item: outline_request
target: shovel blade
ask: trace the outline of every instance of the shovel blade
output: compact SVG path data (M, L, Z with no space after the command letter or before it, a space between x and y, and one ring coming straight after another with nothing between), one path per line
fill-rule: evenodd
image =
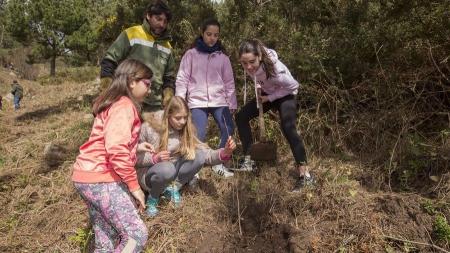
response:
M265 161L270 160L276 160L277 147L277 143L275 142L259 142L252 144L250 148L250 155L252 160L256 160L261 161L261 160Z

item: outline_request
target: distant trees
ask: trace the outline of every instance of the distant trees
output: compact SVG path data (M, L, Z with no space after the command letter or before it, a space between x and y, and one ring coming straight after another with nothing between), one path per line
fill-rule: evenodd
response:
M91 5L91 1L85 0L11 0L8 4L8 12L10 18L8 24L8 29L13 36L19 41L26 45L34 41L38 44L33 52L46 60L50 60L50 74L52 77L55 73L55 64L56 58L69 52L69 42L76 46L81 43L76 43L76 39L71 39L71 36L81 36L78 32L89 20L88 10Z

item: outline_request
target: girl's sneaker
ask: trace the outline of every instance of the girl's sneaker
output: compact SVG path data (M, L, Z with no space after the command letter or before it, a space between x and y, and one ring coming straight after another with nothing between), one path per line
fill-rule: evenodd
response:
M296 192L301 191L302 189L315 183L315 180L312 174L311 173L309 177L304 176L306 175L301 175L297 180L293 190L291 191Z
M257 169L255 161L250 159L251 158L245 158L239 163L237 168L233 168L234 171L252 171Z
M182 205L181 196L178 189L174 184L167 186L164 192L164 195L167 201L171 202L176 207L178 207Z
M220 165L215 165L211 167L212 171L219 175L224 177L226 178L233 177L234 175L234 173L232 172L222 164L218 164Z
M158 214L158 210L157 206L159 203L159 198L156 199L151 197L152 196L148 196L147 202L147 206L146 213L150 218L154 217Z
M199 189L199 182L198 182L200 178L198 173L196 174L195 174L193 178L190 180L189 180L188 184L191 190L195 191Z

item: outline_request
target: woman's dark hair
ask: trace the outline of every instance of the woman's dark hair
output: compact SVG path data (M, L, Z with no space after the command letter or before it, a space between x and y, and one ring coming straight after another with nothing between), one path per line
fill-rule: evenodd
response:
M269 57L266 50L265 49L266 47L262 41L256 38L252 39L248 39L242 42L240 46L238 51L239 57L246 53L250 53L257 57L261 57L261 61L263 62L264 66L264 70L266 74L266 78L269 79L275 76L275 69L274 64L270 58Z
M165 1L160 0L156 0L148 5L144 14L144 19L146 18L146 14L149 14L150 16L155 15L160 15L164 13L166 15L168 23L171 20L172 16L172 12L171 8L167 5Z
M119 100L122 96L126 96L131 99L134 103L139 113L141 110L141 105L136 101L131 92L130 85L133 80L137 82L143 79L151 79L153 75L152 70L140 61L133 59L127 59L120 63L115 72L112 82L105 91L100 94L93 102L93 113L97 115L108 108L113 104Z
M206 31L209 26L217 26L219 29L220 32L220 24L217 19L213 18L209 18L205 19L202 25L201 31L200 32L194 39L183 51L181 55L182 58L184 55L189 49L194 48L195 48L199 39L202 38L202 34ZM220 42L220 39L216 42L219 43L219 50L223 52L221 53L227 54L225 49Z

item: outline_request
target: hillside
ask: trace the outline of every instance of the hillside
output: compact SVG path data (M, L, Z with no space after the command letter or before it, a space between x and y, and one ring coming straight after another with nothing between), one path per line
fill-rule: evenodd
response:
M209 166L201 171L200 189L194 191L187 188L182 190L183 206L174 210L170 205L162 204L160 215L153 219L144 218L149 229L149 239L145 252L276 252L450 252L450 246L443 240L438 240L442 234L450 237L450 229L436 232L435 223L438 216L450 218L450 173L444 172L436 176L437 181L417 191L394 192L378 173L355 158L344 161L331 157L323 157L310 150L310 163L318 181L316 185L299 193L289 193L295 181L296 169L290 152L284 139L280 137L277 163L260 164L260 170L252 173L238 172L233 179L224 179L211 174ZM72 166L80 145L88 138L93 118L90 112L90 102L96 94L96 82L76 83L67 80L58 85L42 86L35 82L17 79L24 88L24 97L21 103L22 109L14 111L12 102L5 99L0 116L0 252L92 252L93 237L86 207L70 181ZM8 70L1 68L0 73L0 91L5 98L13 79ZM235 159L227 165L232 166Z

